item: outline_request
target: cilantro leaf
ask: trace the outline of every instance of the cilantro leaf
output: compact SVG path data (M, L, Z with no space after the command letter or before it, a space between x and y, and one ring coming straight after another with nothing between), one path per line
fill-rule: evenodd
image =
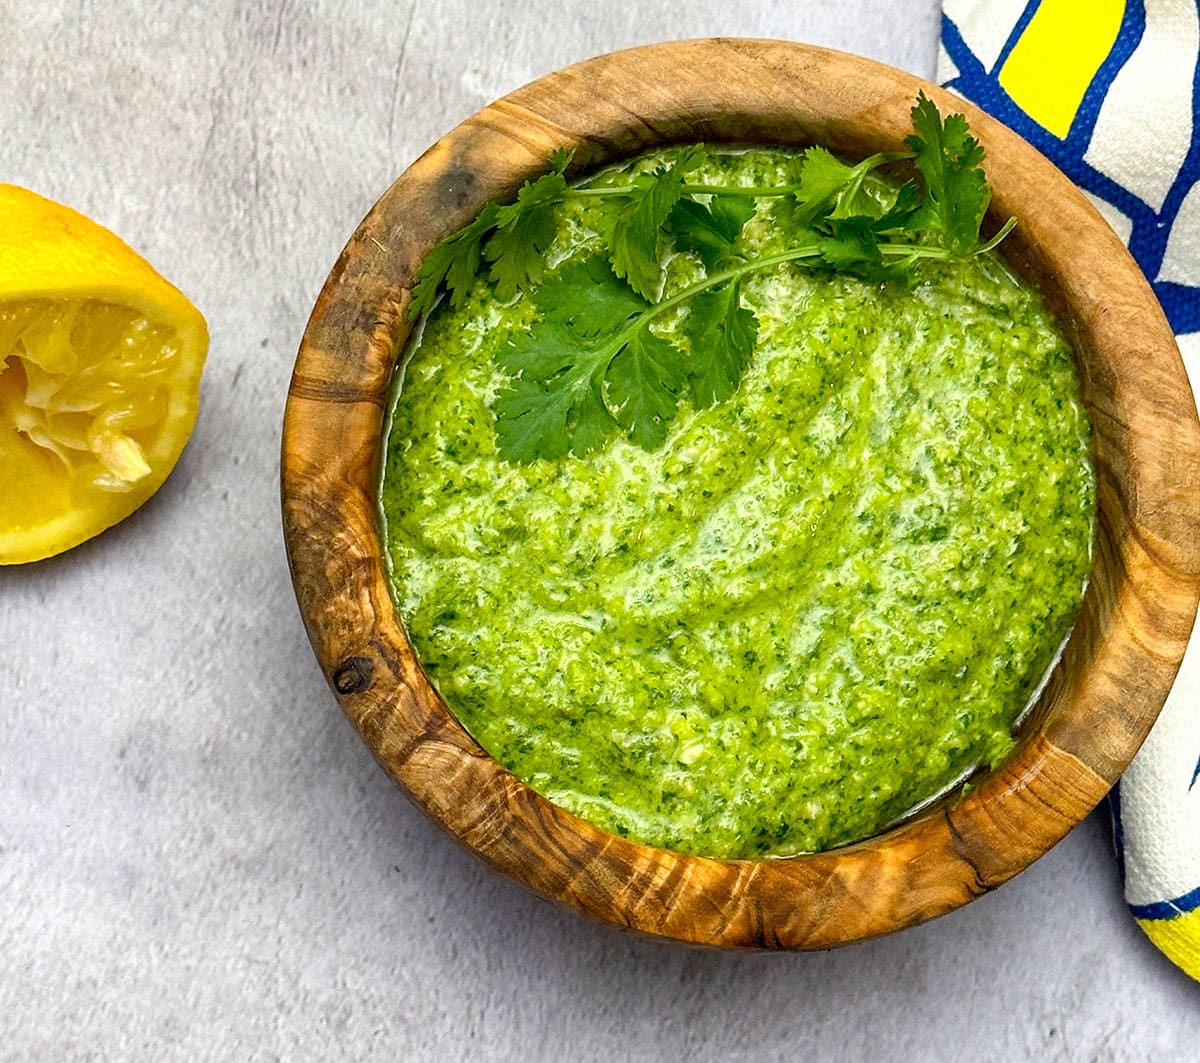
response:
M522 186L516 203L497 209L495 222L496 230L486 242L485 255L491 265L489 276L494 283L497 297L503 301L511 300L519 291L528 291L545 273L545 252L553 240L557 230L555 208L563 199L568 188L561 172L554 171Z
M494 226L499 207L491 202L476 219L436 245L427 255L417 272L417 283L413 288L409 312L414 317L428 313L433 307L439 289L444 288L449 294L453 306L460 305L477 276L481 260L481 242L483 235Z
M434 305L439 290L446 290L454 307L460 305L477 277L485 256L491 267L489 272L501 299L511 299L518 289L526 290L541 277L544 270L542 253L552 240L555 228L553 207L564 198L567 188L564 175L573 158L572 153L559 148L551 156L551 171L522 188L515 203L505 206L490 202L476 219L436 244L419 267L410 305L410 314L415 317L428 313Z
M984 150L977 140L970 135L965 117L960 114L951 114L943 121L934 103L921 93L911 115L915 132L905 140L915 153L915 164L925 183L927 199L914 221L914 226L940 232L945 246L954 254L962 255L970 252L978 242L979 230L990 199L990 190L980 166L985 156Z
M613 332L634 314L648 309L651 304L615 276L606 260L599 255L582 260L573 259L561 264L550 278L534 292L532 299L535 308L545 321L566 325L572 333L582 338L594 337L605 332Z
M634 443L646 450L654 450L665 440L670 422L676 412L678 395L686 380L686 370L681 353L673 344L644 327L637 330L610 362L606 382L607 396L614 405L610 407L612 414Z
M719 263L729 258L745 224L755 212L754 198L716 195L706 205L692 199L681 199L672 209L668 219L668 227L678 250L697 252L707 270L711 270Z
M527 331L519 333L500 346L496 354L496 359L500 366L512 376L545 383L565 370L573 368L580 362L582 345L578 338L556 323L534 322Z
M910 280L917 255L883 257L882 245L896 245L919 251L917 246L906 242L912 237L913 222L921 206L920 191L914 182L906 182L893 193L868 179L875 169L898 158L895 154L877 153L852 166L842 162L824 148L808 148L797 169L799 187L794 194L796 205L793 220L801 229L793 241L799 246L803 237L813 244L816 254L807 263L814 268L851 274L867 281Z
M501 458L521 462L560 457L569 452L580 455L603 444L617 422L605 401L603 381L616 353L625 347L627 340L618 337L633 316L650 308L648 303L615 277L605 260L599 256L566 262L534 293L533 302L539 317L526 332L516 335L499 349L496 360L513 379L492 403Z
M830 212L835 204L838 194L845 188L853 173L853 168L842 162L824 147L809 147L804 153L797 169L796 175L799 186L795 196L798 207L797 220L803 226L811 225L817 218Z
M876 275L882 267L882 257L874 232L860 219L851 219L833 227L831 232L821 236L818 242L820 253L819 266L837 272L847 272L868 280L882 279Z
M661 231L672 209L681 198L685 175L702 162L705 155L703 147L693 146L682 150L668 166L634 178L627 198L617 214L609 234L612 266L618 277L625 279L636 292L649 300L656 299L661 285L660 248Z
M736 390L753 353L757 338L758 324L757 317L740 303L740 280L735 280L722 287L700 293L691 302L683 328L691 346L691 358L688 365L688 377L693 397L698 407L709 407L730 397Z
M895 229L908 229L914 216L921 206L920 192L915 182L907 181L896 190L896 194L879 219L875 227L877 232L885 232Z
M688 376L680 352L672 343L650 332L647 326L653 307L614 276L606 261L600 258L569 262L535 292L534 303L540 317L526 331L511 338L497 353L497 361L513 380L492 401L500 456L517 462L559 457L569 452L581 455L603 444L616 424L637 444L649 450L662 443Z
M615 423L602 398L602 378L614 350L610 337L583 343L556 324L536 323L529 331L503 348L498 360L514 377L492 402L499 454L508 461L530 462L538 458L557 459L569 452L582 454L603 444Z
M615 420L604 400L602 377L598 374L589 378L586 394L577 396L572 408L567 428L570 452L578 457L602 446L611 435L615 424Z
M912 266L916 256L890 256L885 260L881 247L907 247L914 252L922 249L890 238L890 234L899 230L902 236L907 236L905 230L918 210L919 192L910 181L899 188L889 206L876 208L883 213L840 217L831 216L818 224L817 247L820 255L811 265L833 271L849 273L869 282L899 281L908 282L912 280Z
M558 147L552 152L550 158L550 165L553 172L563 175L569 167L573 160L574 152L562 147Z
M555 459L565 455L570 445L566 427L572 403L572 391L567 388L549 390L537 381L517 378L499 393L493 402L498 449L501 457L512 461L528 463L540 458Z
M823 147L811 147L805 151L797 171L799 187L795 194L798 222L809 227L824 218L878 217L884 209L875 191L865 181L873 171L881 166L907 156L887 153L876 153L851 166L843 162Z

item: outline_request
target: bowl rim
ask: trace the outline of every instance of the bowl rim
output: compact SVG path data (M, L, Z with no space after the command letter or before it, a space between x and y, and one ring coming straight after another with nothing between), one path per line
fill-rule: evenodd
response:
M497 869L543 895L611 923L679 941L726 947L826 948L900 929L951 910L1007 880L1045 852L1098 803L1139 747L1164 701L1187 644L1200 589L1200 426L1173 335L1145 279L1111 229L1064 175L1019 137L973 106L918 77L848 53L782 41L715 38L644 46L593 58L538 79L467 118L414 162L377 202L346 245L317 300L297 355L284 418L281 461L283 527L293 582L314 652L344 711L385 771L429 817ZM995 218L1016 214L1020 224L1007 256L1018 272L1037 279L1074 342L1096 440L1099 516L1093 572L1074 633L1009 757L971 788L870 839L829 851L786 858L723 860L664 851L608 834L547 801L496 762L468 735L423 673L391 600L379 529L377 495L392 370L410 327L404 318L416 267L433 243L541 170L554 147L574 149L579 172L657 144L703 139L822 144L852 155L898 147L919 90L943 110L963 111L987 152Z

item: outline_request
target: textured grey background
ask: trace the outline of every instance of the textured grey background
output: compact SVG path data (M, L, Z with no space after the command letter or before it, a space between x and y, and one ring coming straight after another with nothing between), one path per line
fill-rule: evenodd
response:
M0 177L70 203L119 232L191 296L208 317L213 338L199 425L181 464L159 496L123 525L64 557L0 575L0 1058L124 1060L394 1058L421 1060L773 1060L1180 1060L1200 1058L1200 989L1162 961L1124 914L1104 823L1095 816L1040 863L1000 891L938 922L875 943L818 955L721 955L627 937L554 908L493 875L430 826L383 777L339 713L310 652L292 599L278 525L278 433L290 364L311 304L346 238L376 197L433 139L492 98L571 60L638 42L715 34L774 36L833 45L932 75L938 19L935 1L621 3L569 0L398 2L344 6L297 3L0 3L6 39L0 73Z

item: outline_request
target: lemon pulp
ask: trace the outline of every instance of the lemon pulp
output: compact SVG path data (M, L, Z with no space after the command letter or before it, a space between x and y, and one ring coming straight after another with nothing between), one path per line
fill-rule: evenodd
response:
M45 525L79 510L92 510L101 520L106 509L113 514L112 524L128 511L123 496L136 491L153 475L152 465L166 424L181 346L174 330L152 322L131 307L94 300L33 299L0 303L0 462L6 473L0 480L0 511L9 527Z

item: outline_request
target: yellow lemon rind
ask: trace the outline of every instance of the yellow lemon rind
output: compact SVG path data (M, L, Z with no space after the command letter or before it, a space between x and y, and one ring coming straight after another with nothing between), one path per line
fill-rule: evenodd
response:
M77 212L17 186L0 184L0 304L37 300L93 300L128 307L141 316L174 332L179 340L179 372L169 388L167 412L145 456L153 471L128 491L108 498L106 507L88 505L49 517L45 522L0 529L0 566L41 560L79 545L129 516L161 487L177 463L196 421L196 397L208 347L208 330L203 316L186 297L116 235Z

